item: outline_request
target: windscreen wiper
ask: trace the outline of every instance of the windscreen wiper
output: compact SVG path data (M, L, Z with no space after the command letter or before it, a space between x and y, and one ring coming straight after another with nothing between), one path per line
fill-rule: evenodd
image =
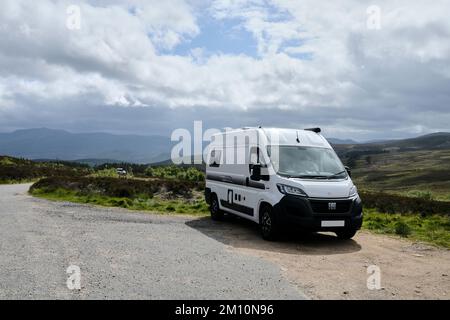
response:
M292 178L305 179L327 179L328 177L329 176L319 175L298 175L296 176L288 176L288 178Z
M327 176L327 179L329 179L337 176L342 174L346 172L346 170L344 170L342 171L337 173Z

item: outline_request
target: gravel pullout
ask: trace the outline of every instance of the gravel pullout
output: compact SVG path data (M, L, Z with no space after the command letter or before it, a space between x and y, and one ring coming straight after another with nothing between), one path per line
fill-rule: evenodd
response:
M144 213L74 204L53 202L34 198L26 194L30 185L1 185L0 190L0 299L305 299L304 294L281 275L280 267L267 260L234 251L227 245L190 226L191 218L161 216ZM81 267L81 290L70 291L66 285L67 277L66 270L71 264Z

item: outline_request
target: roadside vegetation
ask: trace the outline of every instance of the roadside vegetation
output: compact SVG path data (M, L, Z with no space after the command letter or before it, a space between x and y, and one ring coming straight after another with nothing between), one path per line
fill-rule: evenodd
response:
M198 168L194 167L184 167L180 168L171 164L170 166L148 167L145 171L145 177L154 177L168 179L186 180L191 181L196 181L203 182L205 178L203 173Z
M36 196L54 200L93 204L112 207L120 207L135 210L145 210L162 213L175 214L204 215L208 212L208 208L203 198L204 182L184 180L166 179L155 178L150 180L106 177L61 177L45 178L34 184L30 189L30 193Z
M157 166L126 164L106 164L95 167L69 162L36 162L8 157L0 157L0 183L36 182L29 190L35 196L58 201L66 201L155 212L163 214L184 214L200 216L208 216L208 208L204 200L204 174L201 166L181 166L165 165ZM365 217L363 228L373 232L400 236L414 240L424 241L436 245L450 248L450 181L448 181L450 150L439 150L426 153L416 151L406 152L402 155L378 152L370 155L371 159L366 159L367 154L354 158L353 178L359 188L364 205ZM124 168L127 172L127 176L119 176L115 168Z
M427 242L432 244L450 249L450 217L447 215L438 215L436 214L423 216L418 214L393 214L381 213L374 209L365 209L363 228L376 233L394 235L415 240Z
M209 215L208 207L203 198L204 183L195 181L157 178L145 180L141 179L105 177L54 177L42 179L30 188L30 193L35 196L57 201L65 201L113 207L118 207L135 210L156 212L162 214L184 214L198 216L205 216ZM404 197L396 195L361 193L365 205L365 214L363 228L376 233L392 235L430 243L434 245L450 248L450 203L442 202L426 199Z
M365 207L375 209L379 212L390 214L418 214L422 216L426 216L434 214L438 214L450 216L450 202L442 201L438 201L428 197L429 196L411 197L394 194L390 194L383 192L373 192L363 191L359 193Z
M36 181L43 177L62 176L75 176L86 175L92 172L92 169L87 166L82 164L59 161L47 162L36 162L24 159L15 158L6 156L0 156L0 184L23 183Z

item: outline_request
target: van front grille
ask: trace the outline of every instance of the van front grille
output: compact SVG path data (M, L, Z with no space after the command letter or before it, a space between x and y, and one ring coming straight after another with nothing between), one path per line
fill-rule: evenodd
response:
M329 199L331 200L310 200L310 202L313 212L318 213L348 213L350 210L352 202L352 200L333 200Z

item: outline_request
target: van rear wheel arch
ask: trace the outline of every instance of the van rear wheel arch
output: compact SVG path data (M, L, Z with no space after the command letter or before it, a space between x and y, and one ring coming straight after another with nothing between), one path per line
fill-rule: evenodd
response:
M224 214L222 210L220 208L219 202L217 194L213 192L210 196L211 201L210 202L210 208L211 218L214 220L219 221L223 219Z

